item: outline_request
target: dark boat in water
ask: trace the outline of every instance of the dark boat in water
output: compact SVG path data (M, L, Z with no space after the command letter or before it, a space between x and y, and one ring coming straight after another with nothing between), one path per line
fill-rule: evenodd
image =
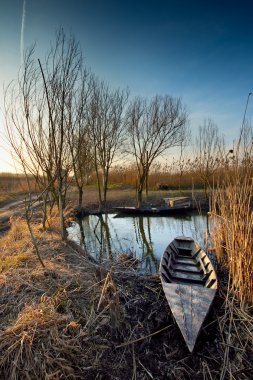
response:
M207 255L195 241L191 238L182 236L174 239L167 247L160 261L160 275L163 288L165 295L171 310L184 338L190 352L192 352L199 333L205 318L213 301L217 288L217 277L211 262Z
M175 213L183 213L192 209L190 198L186 197L175 197L173 198L164 198L164 204L158 206L154 206L132 207L115 207L115 212L131 215L169 215Z

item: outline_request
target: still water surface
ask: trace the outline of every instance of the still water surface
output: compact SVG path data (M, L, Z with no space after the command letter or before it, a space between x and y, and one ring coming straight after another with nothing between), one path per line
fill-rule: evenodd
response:
M203 215L193 212L186 215L160 216L121 216L114 214L110 214L99 216L90 215L83 218L79 223L73 221L68 230L69 238L77 242L87 249L88 252L100 262L114 260L118 254L123 252L132 253L134 257L138 258L140 262L139 269L149 273L155 273L158 269L161 256L167 245L177 236L183 235L192 237L204 248L204 236L206 236L208 224L207 215Z

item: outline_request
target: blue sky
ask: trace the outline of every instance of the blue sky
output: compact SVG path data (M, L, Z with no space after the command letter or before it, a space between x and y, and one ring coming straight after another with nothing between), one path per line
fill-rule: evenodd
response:
M218 125L226 140L230 143L236 138L241 124L248 93L253 91L253 1L244 1L208 0L204 1L184 0L127 0L73 0L69 1L51 0L25 0L25 16L23 40L25 49L36 40L38 59L43 57L54 37L55 30L61 25L67 33L71 31L80 42L86 63L98 76L107 81L113 86L129 87L132 96L139 95L150 97L156 94L168 94L181 97L189 112L191 129L193 136L205 118L212 118ZM17 76L21 56L20 47L23 0L0 0L0 106L2 107L3 96L2 87ZM7 170L7 163L12 163L7 153L8 144L4 142L3 116L0 116L0 171ZM251 119L253 112L253 95L249 102L247 118Z

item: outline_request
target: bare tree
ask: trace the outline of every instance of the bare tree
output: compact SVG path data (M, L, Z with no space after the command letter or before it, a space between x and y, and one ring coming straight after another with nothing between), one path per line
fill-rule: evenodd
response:
M83 203L84 186L87 185L89 176L93 172L94 168L94 151L92 146L91 141L87 133L84 130L82 134L80 130L74 137L73 140L71 150L71 154L73 161L72 167L74 172L74 177L75 181L78 191L78 207L81 208Z
M111 167L116 154L122 145L124 128L123 112L128 98L128 91L119 89L115 90L110 89L107 84L94 78L93 83L93 98L90 106L89 127L91 137L94 149L94 161L97 178L99 194L99 210L101 211L103 203L105 206L107 196L109 171ZM102 173L102 186L100 182L100 169Z
M78 82L82 65L82 57L79 45L71 35L68 40L62 29L57 32L55 43L47 57L44 70L39 60L41 72L43 78L44 88L46 95L48 110L48 120L50 143L52 146L53 157L55 164L57 183L57 191L61 228L61 234L63 239L65 235L65 231L63 214L64 202L63 193L64 178L66 178L66 172L71 168L68 139L68 130L71 123L71 113L69 113L70 105L74 100L74 95Z
M137 182L137 202L139 208L142 202L142 194L146 180L148 176L151 165L155 159L165 152L169 148L180 145L184 139L187 119L187 115L180 99L174 98L168 95L164 96L156 96L148 102L144 99L140 98L136 98L130 105L127 112L127 118L129 141L128 153L134 156L136 163L138 175Z
M82 208L84 186L87 184L89 176L94 169L94 151L91 139L89 135L89 126L88 121L92 90L92 78L91 73L86 70L82 70L80 86L78 88L76 92L73 96L75 96L75 103L69 103L69 117L68 140L72 162L71 163L75 181L78 191L78 206Z
M214 174L221 165L221 161L224 157L225 147L224 139L219 133L218 127L214 123L211 119L207 119L209 120L205 120L203 126L200 126L198 136L196 137L195 148L195 153L196 159L194 164L196 169L200 176L204 186L205 196L208 201L208 188L213 184L209 182L212 180Z
M27 51L24 66L21 70L17 81L10 84L5 91L5 110L7 131L9 139L16 157L23 167L24 172L29 173L33 176L37 184L39 190L43 195L44 205L43 210L44 214L43 223L44 228L47 217L46 206L48 197L50 193L54 194L54 185L56 181L52 151L49 143L48 130L45 126L45 115L47 115L45 94L44 93L39 68L34 59L35 48L34 46Z
M79 46L71 35L68 39L62 29L57 32L55 42L47 56L44 63L35 59L35 46L26 55L25 63L18 80L17 90L10 86L6 93L6 115L8 132L12 146L17 156L25 166L28 173L36 174L38 179L43 179L45 188L51 183L50 191L58 201L62 238L64 238L65 230L63 218L64 198L68 174L71 169L69 147L67 136L68 130L71 123L70 105L74 100L73 95L79 83L79 76L82 63L82 57Z

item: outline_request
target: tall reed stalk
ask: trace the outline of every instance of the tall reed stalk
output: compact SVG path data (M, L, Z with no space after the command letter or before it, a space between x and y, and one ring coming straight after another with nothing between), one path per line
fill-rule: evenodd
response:
M246 145L245 140L242 148L241 137L236 150L233 156L228 157L224 165L224 174L223 179L215 191L214 189L210 208L212 217L213 242L217 249L217 259L227 267L228 271L230 289L238 295L239 300L243 302L248 301L253 302L253 214L252 210L253 188L253 167L252 142Z

